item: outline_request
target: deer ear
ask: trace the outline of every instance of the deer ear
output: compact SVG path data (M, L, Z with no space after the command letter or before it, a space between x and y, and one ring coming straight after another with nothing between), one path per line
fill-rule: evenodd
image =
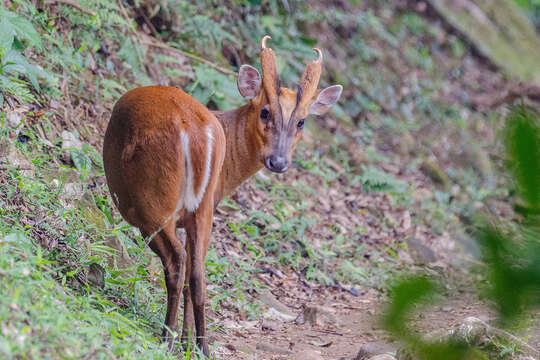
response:
M341 85L333 85L322 90L318 95L315 101L311 105L309 111L310 114L318 115L322 115L326 113L339 99L341 95L343 88Z
M249 65L242 65L239 70L239 73L237 81L237 85L240 93L244 98L248 99L252 99L256 97L259 93L261 86L261 77L257 69Z

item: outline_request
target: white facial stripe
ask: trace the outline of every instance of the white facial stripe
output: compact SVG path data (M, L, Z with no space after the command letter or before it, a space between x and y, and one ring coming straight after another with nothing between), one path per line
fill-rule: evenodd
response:
M184 183L181 195L176 209L177 211L183 208L191 212L197 209L203 197L207 187L211 173L212 154L213 144L213 136L211 126L209 125L205 127L206 141L206 155L204 173L202 174L203 178L198 193L195 194L193 177L194 177L192 158L189 145L189 136L185 131L181 131L181 145L185 160L184 179Z

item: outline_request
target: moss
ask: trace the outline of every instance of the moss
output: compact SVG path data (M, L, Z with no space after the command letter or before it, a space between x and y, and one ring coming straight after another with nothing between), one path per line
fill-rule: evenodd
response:
M447 174L441 168L436 161L430 160L432 159L425 158L420 168L424 174L430 178L434 183L442 185L448 188L451 182Z
M438 0L430 0L430 2L445 19L467 37L477 48L481 53L509 74L525 81L531 81L540 85L540 41L532 25L520 8L513 2L505 0L465 0L459 5L452 1Z

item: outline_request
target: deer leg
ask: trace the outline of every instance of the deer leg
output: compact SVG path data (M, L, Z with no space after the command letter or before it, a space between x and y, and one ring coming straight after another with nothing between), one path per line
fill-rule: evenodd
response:
M184 309L183 324L181 340L185 347L189 342L193 339L195 334L194 319L193 303L192 302L190 288L188 283L191 276L191 253L189 243L189 241L186 241L186 250L187 254L186 263L186 268L185 279L186 283L183 290L184 304Z
M161 232L156 235L149 245L150 247L160 258L164 267L165 280L167 291L167 310L165 318L165 327L163 331L163 339L169 343L169 350L173 350L174 340L174 336L172 332L178 332L178 310L180 297L185 279L185 271L186 253L182 245L176 236L174 226L171 222L170 226L165 227Z
M209 196L199 207L195 212L188 215L188 220L186 224L187 239L189 243L191 263L191 269L189 281L189 290L191 294L197 339L197 344L204 354L209 357L208 341L206 337L205 310L205 296L206 292L205 279L204 262L207 248L210 236L213 213L213 200Z

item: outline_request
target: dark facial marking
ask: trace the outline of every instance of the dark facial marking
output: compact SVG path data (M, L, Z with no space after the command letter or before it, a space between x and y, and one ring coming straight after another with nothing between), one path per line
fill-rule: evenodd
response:
M302 89L300 85L298 85L297 90L297 94L296 105L298 105L302 97Z
M266 108L263 107L261 110L260 114L260 118L263 123L266 124L267 124L270 118L270 111Z

